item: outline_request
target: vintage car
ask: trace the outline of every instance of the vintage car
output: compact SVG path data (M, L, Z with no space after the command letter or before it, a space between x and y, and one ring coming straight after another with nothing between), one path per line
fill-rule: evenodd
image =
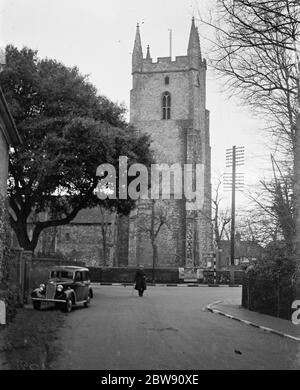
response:
M90 301L93 296L93 291L90 285L89 268L70 266L58 266L50 270L48 284L40 284L40 286L32 291L31 296L34 309L39 310L41 307L42 303L54 303L57 308L60 308L66 312L71 312L73 305L83 304L86 308L90 303Z

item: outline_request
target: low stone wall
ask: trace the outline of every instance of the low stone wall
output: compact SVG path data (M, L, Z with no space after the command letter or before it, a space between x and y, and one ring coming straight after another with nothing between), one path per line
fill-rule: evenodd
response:
M92 282L97 283L133 283L135 275L137 268L105 268L89 267ZM154 274L155 282L160 283L179 283L179 273L178 268L160 268L155 270ZM152 269L144 268L144 271L149 281L152 280Z
M96 267L89 267L92 283L133 283L137 268L132 267L104 268ZM154 272L154 279L156 283L174 283L176 284L184 282L179 277L179 268L157 268ZM226 285L232 283L231 278L230 271L217 271L217 283ZM204 270L203 273L204 278L197 282L204 284L214 284L214 278L213 271L209 270ZM244 271L234 271L234 284L242 284ZM147 277L148 281L152 281L152 268L144 268L144 271Z

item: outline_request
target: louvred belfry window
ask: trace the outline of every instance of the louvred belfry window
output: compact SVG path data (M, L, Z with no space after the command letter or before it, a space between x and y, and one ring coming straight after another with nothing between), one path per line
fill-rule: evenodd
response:
M163 120L167 120L171 119L171 96L169 92L165 92L162 97L162 116Z

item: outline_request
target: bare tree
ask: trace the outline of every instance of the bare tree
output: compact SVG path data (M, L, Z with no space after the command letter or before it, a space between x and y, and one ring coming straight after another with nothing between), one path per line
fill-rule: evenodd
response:
M273 156L271 154L273 179L265 180L261 180L259 190L255 193L248 194L249 199L254 203L253 207L249 213L248 217L244 215L241 223L244 227L248 222L248 236L250 230L256 233L257 240L263 244L267 244L271 241L285 240L287 252L292 255L294 248L295 224L293 194L293 179L292 172L283 172Z
M222 182L219 178L213 196L210 200L212 204L212 216L205 214L202 210L202 214L213 226L213 233L215 245L217 249L221 249L221 242L224 236L228 236L227 228L232 218L229 216L229 212L228 208L224 209L221 206L222 199L221 194L221 190Z
M114 246L115 246L114 237L114 233L113 229L115 228L114 223L114 222L116 218L116 212L107 212L109 211L102 206L100 204L99 206L101 222L101 227L102 249L102 253L103 265L106 266L110 265L110 248ZM109 222L108 220L108 215L110 218Z
M226 209L225 210L220 208L221 199L220 192L220 188L222 183L220 179L215 190L215 195L212 199L213 218L212 218L214 233L214 238L217 249L221 249L221 241L223 237L227 232L226 228L229 223L230 223L231 219L229 215L229 211L230 210Z
M272 242L276 242L281 241L283 237L281 231L279 224L277 220L274 215L267 212L260 206L254 204L253 207L245 212L238 214L237 221L237 229L241 236L242 240L247 241L255 242L265 247L267 245Z
M257 114L261 114L267 123L266 128L276 136L277 146L284 153L285 159L290 161L290 165L293 169L293 193L295 225L294 247L297 258L300 253L300 146L299 76L300 70L298 41L300 36L300 6L298 0L217 0L217 16L212 15L211 20L203 22L214 28L216 32L216 39L211 62L215 69L225 80L225 87L233 94L237 94L242 98L242 102L249 107ZM283 196L277 184L277 201Z
M149 203L145 203L142 208L140 208L139 214L141 218L139 220L139 230L146 234L149 238L151 243L152 249L152 280L154 280L155 268L158 262L158 248L157 241L159 234L164 226L169 227L172 219L170 213L170 211L164 202L152 199Z

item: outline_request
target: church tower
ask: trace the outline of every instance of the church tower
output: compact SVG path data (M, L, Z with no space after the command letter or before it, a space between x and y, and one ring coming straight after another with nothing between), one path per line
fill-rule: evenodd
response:
M171 57L159 57L155 63L151 57L149 45L145 58L143 54L139 25L137 27L134 48L132 56L132 70L133 84L131 92L130 113L130 122L141 133L148 133L151 137L156 162L160 164L195 164L202 164L203 170L203 188L204 202L196 209L192 207L186 199L178 199L173 196L168 200L162 200L167 223L162 225L156 239L157 245L157 262L156 267L184 267L189 268L201 265L203 260L203 256L212 249L211 220L211 167L209 125L209 113L206 109L206 61L202 58L198 31L193 17L186 56L177 56L173 61ZM128 266L135 266L142 264L147 267L153 267L153 248L150 237L140 225L144 218L142 203L130 216L128 242Z

